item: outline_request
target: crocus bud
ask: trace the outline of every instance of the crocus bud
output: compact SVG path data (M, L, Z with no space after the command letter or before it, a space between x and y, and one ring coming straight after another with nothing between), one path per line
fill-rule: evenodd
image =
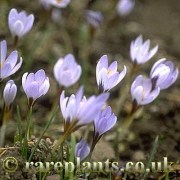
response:
M9 107L13 102L16 96L17 91L17 87L13 80L9 80L6 84L5 89L4 87L3 98L6 106Z
M105 110L100 110L99 114L97 116L94 121L94 126L95 136L99 136L103 135L103 134L111 129L115 124L117 120L117 118L113 112L112 111L111 107L109 106L104 109Z
M85 140L81 140L80 142L76 144L75 149L75 156L76 158L79 157L81 162L83 160L89 155L90 151L90 148L86 141Z
M72 0L50 0L50 2L53 6L61 8L65 8L71 1Z
M103 16L101 12L99 11L86 10L85 15L87 21L92 27L97 28L101 25L103 20Z
M86 99L86 97L83 97L83 88L81 87L76 94L76 95L73 94L69 97L65 97L65 92L63 91L60 97L60 106L63 117L65 121L65 131L71 123L75 124L75 128L73 129L76 129L76 127L79 127L90 123L93 122L93 121L97 114L102 108L109 96L109 93L105 93L98 96L91 96L90 98Z
M135 1L133 0L119 0L118 4L117 5L117 11L120 17L121 16L127 16L129 14L131 14L129 13L133 10L135 3Z
M54 67L54 74L55 78L59 84L59 85L67 87L71 86L76 83L79 79L81 75L81 66L77 64L73 55L71 54L69 54L64 57L65 58L60 58L57 62Z
M143 64L152 58L156 53L158 49L158 48L157 44L153 49L150 50L150 41L149 39L144 42L143 41L142 35L141 35L137 37L136 40L131 42L130 49L131 60L135 63L138 64Z
M7 44L5 40L4 40L0 42L0 82L3 78L4 79L15 73L17 71L18 71L22 64L22 59L21 57L19 63L17 63L18 59L18 52L16 51L11 52L11 53L7 58Z
M44 70L41 69L34 74L35 73L30 73L28 76L28 73L25 73L22 78L22 85L25 92L27 96L28 100L32 101L33 104L35 101L36 100L47 93L49 89L50 86L49 79L45 74Z
M34 19L34 15L30 14L32 15L27 15L25 11L21 11L19 14L17 10L13 8L9 13L8 20L9 28L12 35L12 36L16 36L20 38L21 37L28 33L31 29L33 25Z
M152 68L150 74L150 76L152 80L155 84L155 86L159 87L162 91L162 89L166 89L170 87L177 79L178 75L178 68L176 67L175 66L172 61L164 59L161 59L155 63Z
M131 95L133 99L139 105L145 105L150 103L154 100L155 100L157 96L158 96L160 92L160 88L158 87L154 87L152 82L150 78L146 78L141 75L137 76L131 86Z
M123 79L126 74L126 67L125 65L121 73L120 74L117 70L117 61L114 61L109 67L108 64L108 60L107 55L103 55L105 56L102 56L97 64L96 69L96 78L98 86L101 92L102 90L103 92L108 91L114 87Z

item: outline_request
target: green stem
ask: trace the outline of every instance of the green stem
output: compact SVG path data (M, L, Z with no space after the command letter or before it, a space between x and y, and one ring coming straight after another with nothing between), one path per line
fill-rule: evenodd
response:
M32 107L31 105L29 108L29 110L27 114L27 122L26 133L26 137L27 141L28 141L30 137L31 123Z
M140 111L138 111L141 107L134 103L133 102L131 112L129 114L123 121L122 123L116 132L116 134L114 142L114 148L116 149L120 140L122 140L127 134L128 132L128 130L130 126L133 122L135 118L136 114ZM120 136L120 139L119 138Z
M96 134L94 132L93 139L91 147L90 152L88 157L91 159L92 154L96 146L96 145L103 135L102 133L102 135Z
M139 106L135 103L133 103L132 106L131 112L130 113L127 117L123 122L121 126L122 129L125 130L129 129L130 126L133 122L137 113L140 108L140 106Z
M64 140L61 144L61 162L63 162L64 152ZM64 179L64 170L62 170L61 173L61 178Z
M69 52L73 53L73 46L71 38L66 28L62 26L61 25L61 30L62 38L63 38L66 49L67 54Z
M3 124L0 130L0 147L3 147L4 145L5 136L6 128L6 124Z
M155 141L154 141L152 149L147 163L146 168L150 168L151 164L151 162L152 162L157 151L157 150L159 143L159 137L158 135L155 139ZM146 180L147 178L148 173L146 172L145 172L142 178L142 180Z
M15 36L14 39L14 47L16 50L18 43L19 39L18 36Z
M10 108L5 105L4 104L3 112L2 125L0 129L0 147L3 147L4 145L5 136L6 128L7 121L9 117L10 109Z
M75 157L75 153L76 139L74 134L72 132L71 137L70 145L71 145L70 151L68 157L69 157L68 160L70 162L74 162ZM71 170L68 174L69 179L75 179L74 176L75 171L71 172Z
M17 106L17 110L16 108L17 114L17 121L18 135L18 139L22 146L22 138L23 140L22 135L22 119L20 113L20 109L18 105Z
M42 134L41 135L36 144L32 151L32 152L28 160L28 162L30 162L32 158L33 154L34 156L35 151L37 148L42 138L47 130L54 119L58 109L60 108L57 107L55 111L53 113L50 119L47 123Z
M55 145L52 150L52 153L56 153L55 152L59 147L60 146L61 146L64 141L68 138L70 134L74 131L76 123L77 123L75 120L74 122L69 125L69 126L65 131L63 135Z
M119 92L119 97L120 97L117 102L116 107L117 107L116 110L116 114L119 114L122 108L122 106L123 106L126 99L128 95L131 83L131 79L132 79L138 67L138 65L134 63L127 78L125 85L123 86L122 87Z
M54 113L59 103L59 98L61 94L64 89L64 87L62 86L58 86L60 85L56 83L55 95L51 109L48 115L48 118L49 120L53 111Z
M22 155L25 156L26 160L28 157L28 142L30 137L31 123L31 122L32 107L33 107L32 105L30 106L29 107L27 115L27 122L26 126L25 137L23 142Z

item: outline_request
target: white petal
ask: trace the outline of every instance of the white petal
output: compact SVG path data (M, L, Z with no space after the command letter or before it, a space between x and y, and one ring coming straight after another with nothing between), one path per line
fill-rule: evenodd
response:
M60 83L59 81L59 77L61 72L61 67L63 63L63 59L61 57L56 63L54 66L54 69L53 70L55 79Z
M26 27L25 25L24 30L23 34L24 34L28 33L31 29L33 25L34 21L34 14L33 16L32 14L28 16L26 20L27 22Z
M13 27L12 31L12 35L16 36L21 37L25 34L23 34L24 28L24 24L20 21L19 20L14 23L12 29Z
M133 101L135 99L138 104L141 105L141 104L143 100L143 87L141 86L136 87L134 90L133 90L131 94L133 98Z
M26 73L23 74L22 79L22 85L25 92L26 90L26 85L25 87L27 77L28 75L27 71Z
M5 40L3 40L2 42L1 40L0 46L1 44L0 51L0 64L2 65L4 62L6 58L7 52L7 44Z
M23 57L20 57L20 61L12 70L10 75L11 75L17 72L21 66L23 61L22 58Z
M4 79L11 75L11 71L12 69L10 63L6 63L6 65L5 63L1 69L0 74L1 72L1 79Z
M42 84L40 85L39 90L40 96L45 95L48 91L50 86L49 79L47 76L46 78Z
M65 92L64 90L61 94L60 99L60 106L62 114L65 120L67 118L66 111L67 102L69 98L66 97L65 99Z
M35 79L40 85L44 82L46 77L45 72L42 68L41 70L38 70L35 74Z
M7 62L10 63L12 68L14 68L15 64L16 65L18 58L18 52L16 51L15 51L11 52L11 53L6 60L5 63Z
M30 84L26 85L26 94L28 98L33 98L33 100L37 100L35 99L39 98L39 87L38 83L34 81L35 82L33 82Z
M111 64L108 69L109 72L110 70L111 74L113 74L117 72L117 61L115 61L112 63Z

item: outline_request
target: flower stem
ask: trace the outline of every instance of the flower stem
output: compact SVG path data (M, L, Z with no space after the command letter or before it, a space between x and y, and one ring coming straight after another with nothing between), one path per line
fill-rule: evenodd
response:
M141 107L136 104L137 103L133 103L132 106L132 108L128 116L125 118L120 126L120 128L118 128L115 135L114 146L115 149L119 147L118 146L119 141L123 140L125 136L126 137L127 136L129 131L128 131L130 126L133 122L135 118Z
M9 117L10 109L10 108L5 105L4 106L3 110L2 125L0 129L0 147L3 147L4 145L5 136L6 128L7 121Z
M16 50L18 43L19 39L18 36L15 36L14 39L14 47Z
M135 63L134 63L131 69L128 77L127 78L126 83L123 87L122 85L122 89L120 89L119 94L120 98L118 99L116 107L117 107L116 110L116 114L119 114L124 103L128 95L130 86L131 84L131 80L136 72L138 67L139 66Z
M93 138L92 144L91 147L90 152L88 157L91 158L93 152L96 146L96 145L100 139L101 139L102 135L95 134Z
M35 146L32 150L31 154L28 160L28 162L30 162L36 150L39 145L40 142L43 137L43 136L46 132L53 121L54 121L58 108L56 108L56 110L52 113L51 117L47 123L42 133Z
M59 86L59 84L56 84L55 90L55 94L51 109L48 115L49 120L50 118L52 113L57 109L59 102L60 96L62 92L64 89L64 87L63 86Z
M31 123L31 122L32 106L33 108L32 104L31 107L30 105L27 113L27 122L26 126L25 137L23 142L22 151L22 155L25 156L26 160L28 157L28 141L30 137Z
M28 141L30 137L31 123L32 107L33 106L30 106L27 114L27 121L26 132L26 136L25 136L27 141Z
M54 146L52 150L52 153L56 153L55 152L59 147L60 146L64 143L64 142L70 135L73 131L77 122L75 120L74 122L69 125L69 126L65 131L63 135Z
M121 126L122 129L127 130L128 130L130 126L133 122L138 111L140 107L141 106L139 106L135 103L133 103L132 106L131 112L130 113L127 117L123 122Z

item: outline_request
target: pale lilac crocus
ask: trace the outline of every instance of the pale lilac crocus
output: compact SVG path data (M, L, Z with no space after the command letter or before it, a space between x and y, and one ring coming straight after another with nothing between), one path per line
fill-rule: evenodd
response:
M113 112L112 111L111 107L109 106L102 110L103 109L101 109L96 116L94 120L94 132L92 144L90 152L91 150L91 153L94 149L97 143L100 139L104 133L105 133L114 127L115 123L116 125L117 118Z
M67 5L72 1L70 0L50 0L50 3L54 6L59 8L63 8L67 7Z
M136 77L131 86L131 95L133 99L137 104L138 105L145 105L150 103L155 100L157 96L158 96L160 92L160 88L158 87L154 87L153 83L150 78L146 78L141 75L140 75Z
M123 71L119 73L117 70L118 66L116 61L112 62L108 67L108 59L107 55L103 55L105 56L102 56L97 64L96 69L96 78L99 89L99 90L104 92L108 91L114 87L123 79L126 74L126 66L124 66Z
M94 119L97 114L103 106L108 98L109 98L109 93L105 93L98 96L93 95L87 99L85 98L87 97L83 96L83 87L80 87L75 96L73 93L70 97L65 97L65 91L62 92L60 98L60 106L63 117L65 121L65 128L64 126L65 131L70 127L71 127L71 131L75 131L77 128L90 123L93 122ZM72 127L73 125L73 129Z
M44 70L41 69L35 73L29 73L31 74L26 73L23 75L22 80L22 85L25 92L27 96L28 100L31 106L38 98L39 98L44 95L48 92L50 86L49 79L46 75Z
M101 25L104 18L103 17L102 13L100 11L86 10L85 15L87 21L92 27L97 28Z
M135 3L135 1L133 0L119 0L119 1L116 8L117 8L117 12L119 16L128 16L126 15L130 14L134 7Z
M9 107L13 102L16 96L17 91L17 87L13 80L9 80L6 84L3 92L3 97L5 104L6 107Z
M153 65L153 66L150 73L150 76L152 80L155 84L155 86L160 87L161 90L169 88L177 79L178 75L178 69L174 64L173 62L164 58L159 60Z
M100 110L99 114L98 114L94 120L94 128L95 136L101 136L108 131L113 128L116 123L117 119L117 118L113 112L112 111L111 107L109 106L104 109L105 110Z
M59 84L60 85L66 87L72 86L74 84L78 81L81 75L82 69L81 71L81 66L77 64L77 63L73 55L71 54L67 54L64 58L60 58L57 62L54 67L54 75L56 80Z
M10 31L13 37L17 36L18 37L20 38L26 34L30 31L33 25L34 21L34 16L33 14L27 15L28 14L24 11L19 12L15 9L14 8L10 10L8 18L8 23Z
M11 52L9 56L7 58L7 44L5 40L4 40L0 42L0 81L10 76L16 72L17 71L18 71L22 64L22 57L20 57L20 60L17 64L18 58L18 52L16 51Z
M80 160L81 161L82 161L88 156L90 152L90 148L86 141L84 140L82 140L76 144L75 149L75 157L78 158L79 156Z
M150 51L150 41L149 39L144 42L143 41L142 35L139 35L135 40L131 42L130 48L130 52L131 60L136 64L143 64L147 62L149 60L155 55L158 50L158 45L157 45L152 49Z

